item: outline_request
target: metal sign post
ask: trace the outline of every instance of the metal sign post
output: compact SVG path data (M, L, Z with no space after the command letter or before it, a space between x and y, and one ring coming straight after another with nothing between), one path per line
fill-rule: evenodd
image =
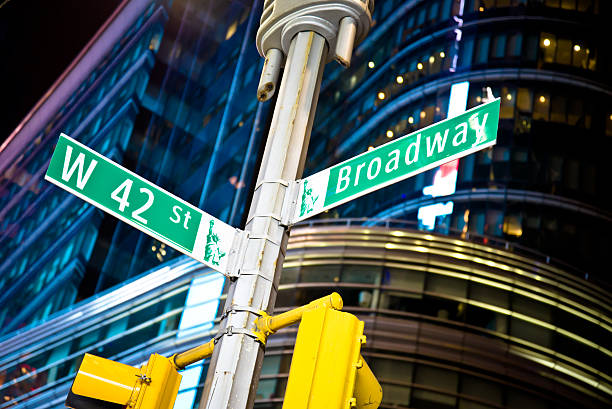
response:
M269 133L245 229L249 235L239 277L230 285L217 343L214 349L199 409L249 408L253 405L263 358L264 346L257 333L255 322L261 311L271 312L275 302L288 238L287 226L281 224L281 212L287 189L302 173L319 92L323 68L328 59L328 51L344 65L349 65L353 41L365 37L371 23L370 7L373 1L350 0L322 1L318 0L276 0L265 2L261 25L257 35L257 43L260 53L266 57L258 94L260 100L267 100L274 93L283 55L287 56Z
M200 408L248 408L253 404L263 357L264 348L255 334L255 320L259 317L258 312L271 310L274 305L288 237L287 229L280 225L280 212L288 183L296 179L302 170L315 110L324 63L327 55L327 46L323 37L313 32L300 32L294 39L291 44L264 154L245 231L249 232L244 262L238 279L231 284L220 329L221 335L214 350Z

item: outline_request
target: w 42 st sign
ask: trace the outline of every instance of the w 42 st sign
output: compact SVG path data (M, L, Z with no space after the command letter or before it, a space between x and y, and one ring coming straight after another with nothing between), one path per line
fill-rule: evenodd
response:
M243 232L234 228L117 164L64 134L61 134L49 165L45 179L157 239L220 272L227 274L230 267L230 253L237 241L242 240Z
M371 192L395 183L450 161L494 145L497 140L497 131L499 118L500 100L498 98L490 102L480 105L452 118L439 122L390 142L298 181L297 197L292 199L295 206L289 216L289 225L310 217Z

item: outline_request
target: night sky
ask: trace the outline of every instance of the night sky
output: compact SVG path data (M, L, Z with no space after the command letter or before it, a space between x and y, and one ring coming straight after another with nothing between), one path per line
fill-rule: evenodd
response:
M62 73L121 2L121 0L0 0L0 58L0 94L2 98L0 105L0 142L6 139L36 103Z

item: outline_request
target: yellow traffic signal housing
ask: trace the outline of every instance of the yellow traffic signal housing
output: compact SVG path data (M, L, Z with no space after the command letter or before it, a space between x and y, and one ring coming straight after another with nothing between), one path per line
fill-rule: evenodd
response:
M378 407L382 399L382 388L360 354L361 345L366 342L363 333L364 323L351 314L327 308L316 308L303 314L298 332L283 405L283 409L348 409L352 407L374 409Z
M152 355L147 363L140 368L133 367L89 354L85 354L66 401L66 406L76 409L172 409L179 387L181 376L176 370L169 359L157 354Z

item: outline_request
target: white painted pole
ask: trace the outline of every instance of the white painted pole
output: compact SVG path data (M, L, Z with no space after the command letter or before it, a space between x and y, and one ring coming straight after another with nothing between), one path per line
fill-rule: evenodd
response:
M298 32L292 39L285 66L280 88L245 230L250 234L240 275L231 285L229 290L218 340L214 350L199 409L244 409L253 407L263 356L264 348L254 335L256 312L262 310L271 313L275 302L288 238L287 229L280 225L281 210L288 183L301 177L317 102L323 70L328 51L325 38L316 32Z

